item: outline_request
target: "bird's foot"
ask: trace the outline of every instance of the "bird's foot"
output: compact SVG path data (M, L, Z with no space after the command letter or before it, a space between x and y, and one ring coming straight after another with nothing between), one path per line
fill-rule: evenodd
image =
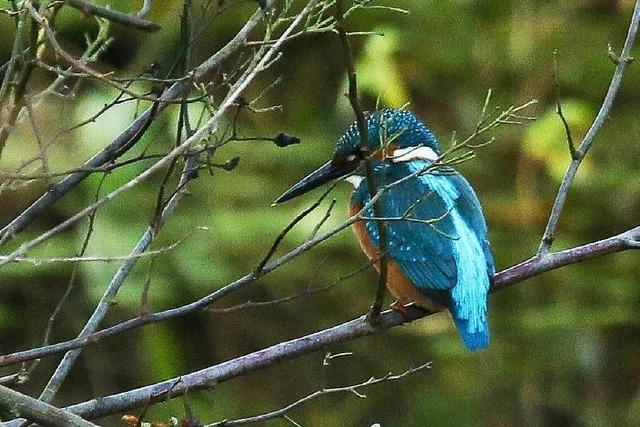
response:
M401 302L397 300L398 301L396 301L390 305L391 310L392 310L401 314L404 319L406 319L410 317L410 315L409 310L408 310L406 305Z

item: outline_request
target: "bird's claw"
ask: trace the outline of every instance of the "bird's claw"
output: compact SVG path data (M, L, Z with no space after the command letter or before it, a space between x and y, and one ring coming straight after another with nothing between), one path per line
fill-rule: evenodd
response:
M405 305L399 301L396 301L390 305L391 310L392 310L401 314L404 319L406 319L410 317L410 315L409 311Z

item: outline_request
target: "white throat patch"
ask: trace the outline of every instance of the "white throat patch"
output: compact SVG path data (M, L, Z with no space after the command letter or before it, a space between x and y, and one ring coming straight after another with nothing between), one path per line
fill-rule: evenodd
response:
M354 188L358 188L361 182L365 179L363 176L357 175L350 175L345 178L345 180L354 186Z
M406 162L417 159L422 160L428 160L432 161L436 160L439 156L434 150L429 147L423 146L416 146L414 147L400 148L395 150L392 159L393 162Z

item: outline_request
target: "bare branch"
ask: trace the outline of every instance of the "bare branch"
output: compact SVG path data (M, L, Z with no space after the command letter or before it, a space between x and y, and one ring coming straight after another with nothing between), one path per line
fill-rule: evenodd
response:
M156 102L157 98L134 93L125 86L115 81L108 78L108 74L101 73L91 68L84 60L75 58L62 47L58 41L55 33L50 26L48 21L44 16L40 15L30 0L26 0L23 5L29 12L34 20L36 20L45 33L50 44L58 55L62 57L67 62L75 69L106 84L114 87L126 93L139 99L143 99Z
M449 164L442 159L450 153L464 146L475 137L488 130L500 125L501 118L516 114L532 103L530 102L518 107L512 106L497 115L495 119L488 124L481 126L469 137L463 141L455 144L441 155L434 163L403 178L380 188L377 193L362 209L340 225L316 238L309 240L277 259L266 264L261 270L250 273L189 304L171 309L134 318L103 330L84 338L80 337L72 340L39 349L28 350L0 358L0 367L7 360L6 364L17 363L17 357L28 359L81 347L106 337L121 333L141 326L187 315L204 309L217 300L251 283L288 262L347 228L357 221L362 213L373 206L381 196L394 187L409 179L424 173L431 173ZM486 124L487 119L481 121Z
M66 263L93 262L105 262L126 261L146 257L151 257L171 251L184 242L184 239L180 239L169 245L150 251L144 253L115 256L83 256L43 258L31 258L19 257L11 261L16 262L28 263L38 267L43 264ZM0 260L4 260L6 256L0 256Z
M27 47L22 49L23 39L23 27L28 18L26 14L19 15L22 12L15 12L19 14L16 16L17 22L12 55L7 65L7 69L0 90L0 157L12 128L15 124L22 105L22 99L34 68L31 60L35 57L38 39L38 27L32 19L30 23L29 34L29 43ZM11 96L5 104L5 97L9 92L9 86L14 86ZM19 59L23 65L17 69Z
M24 14L18 19L18 24L15 30L15 36L10 60L9 60L2 84L0 86L0 105L2 105L4 99L9 89L11 80L14 76L14 70L20 57L20 53L23 48L24 26L28 19L26 14Z
M279 343L267 348L197 371L155 384L73 405L65 409L88 418L96 418L136 407L142 406L149 402L157 402L200 389L213 387L218 384L266 367L281 361L293 358L343 342L348 341L417 320L434 313L409 305L405 316L391 310L381 313L378 323L374 326L363 316L345 323L299 338ZM640 226L624 233L586 245L555 253L537 255L526 261L495 274L492 291L500 290L546 271L607 254L637 248L637 244L640 240ZM0 365L6 364L6 358L0 358Z
M187 156L178 187L179 191L175 193L164 208L155 226L149 226L129 256L117 272L109 284L92 315L78 337L86 336L95 332L100 325L125 279L134 267L139 256L148 248L159 229L174 212L184 192L185 185L193 178L192 170L195 164L195 156ZM74 362L81 353L82 349L77 349L67 353L62 360L39 398L47 403L51 401L69 372Z
M314 5L317 0L311 0L303 10L289 26L279 38L241 79L235 83L217 110L207 123L195 132L181 144L177 146L164 157L135 178L113 191L97 202L85 208L50 230L42 234L29 242L23 244L0 262L0 267L12 261L34 247L45 241L54 235L66 229L91 212L126 191L136 186L151 176L165 166L169 165L176 158L182 155L192 146L217 130L219 122L228 109L255 78L277 54L289 33L300 24L301 20L305 17L310 5Z
M261 301L254 301L250 300L229 307L215 308L206 308L205 312L216 314L227 314L246 309L253 308L261 308L298 300L299 299L326 291L367 270L371 267L373 263L378 261L380 257L368 261L352 272L342 276L330 283L323 285L312 287L309 285L302 291L295 294L276 299Z
M570 127L564 115L561 104L560 87L558 71L557 50L554 50L553 58L554 62L553 72L555 84L556 92L556 112L560 118L563 124L570 153L572 159L576 160L580 157L575 147Z
M492 292L502 289L548 271L594 258L631 249L640 249L640 226L617 235L581 246L559 252L536 255L529 259L496 274L493 279ZM43 347L0 356L0 366L6 366L42 357L95 343L103 338L148 324L182 316L196 312L206 308L206 304L240 286L245 282L241 279L224 287L203 299L185 306L133 319L95 333L93 335ZM351 339L372 333L377 329L371 325L364 329L358 328L352 331ZM386 312L385 317L388 321L394 320L387 327L397 326L402 323L402 316L395 318L390 312ZM425 311L416 308L414 312L415 316L405 319L411 321L429 314ZM317 334L327 333L327 329ZM301 338L301 342L307 339Z
M314 227L309 237L309 240L313 239L325 223L330 217L331 213L337 202L336 199L332 199L326 211L325 210L325 214L321 219Z
M281 242L291 229L298 223L317 208L331 191L335 188L335 183L327 188L324 192L314 203L294 217L284 229L278 234L269 250L257 266L254 271L258 274L262 272L265 266L272 257Z
M281 418L292 410L324 395L339 393L350 393L362 398L367 396L361 394L360 389L369 386L401 379L407 376L423 370L431 368L431 362L427 362L417 367L408 369L400 374L394 375L390 373L381 377L371 377L366 380L356 384L340 387L324 388L308 395L280 409L259 415L235 420L226 420L206 425L204 427L226 427L258 423L277 418Z
M182 80L175 83L161 95L160 99L168 101L155 103L142 114L112 142L86 162L80 170L53 186L11 222L0 230L0 245L10 240L50 207L60 198L73 189L88 176L94 168L98 168L125 153L139 141L157 115L162 112L170 105L170 101L179 101L191 87L191 80ZM232 54L242 47L248 37L265 15L263 9L259 8L233 38L226 45L205 61L195 68L189 73L194 81L199 81L216 68ZM274 0L267 0L269 6Z
M634 43L640 22L640 0L636 2L624 45L620 57L616 62L616 67L609 87L599 111L590 128L576 151L576 157L571 162L561 183L545 230L538 251L539 255L548 252L554 240L560 216L564 208L568 193L581 163L607 119L621 84L622 78L627 67L632 61L630 54Z
M100 6L81 0L63 0L66 4L79 10L86 15L95 15L126 26L130 26L144 31L153 32L157 31L162 27L152 22L141 18L150 7L146 0L140 13L136 14L129 14L113 10L109 8Z
M141 8L137 14L138 17L143 18L146 14L150 12L152 5L152 0L143 0L143 4Z
M371 153L368 137L368 131L358 94L357 77L349 40L346 31L345 16L343 0L336 0L336 27L343 49L348 75L348 97L353 111L355 115L362 147ZM381 311L386 290L387 274L387 257L383 256L379 263L379 278L374 300L369 313L370 321L375 322ZM374 177L373 168L368 157L364 160L365 175L371 199L378 193ZM377 220L375 224L379 235L379 253L387 253L387 226L385 220ZM380 218L384 216L380 203L375 201L373 208L375 217Z
M0 385L0 406L5 409L14 413L18 416L22 416L32 421L38 422L43 425L59 427L97 427L97 425L83 419L77 415L50 405L26 395L20 393L4 386Z

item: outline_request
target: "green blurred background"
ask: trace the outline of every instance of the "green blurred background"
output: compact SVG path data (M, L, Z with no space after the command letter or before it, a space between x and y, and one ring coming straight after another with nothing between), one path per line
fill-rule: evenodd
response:
M281 407L321 387L348 384L432 360L432 368L399 381L366 389L367 400L351 395L328 395L290 413L303 426L368 426L377 421L384 426L467 425L637 425L640 414L640 321L640 268L637 253L621 253L550 272L492 296L490 302L492 341L489 350L471 354L463 348L448 316L443 314L374 336L326 349L332 352L353 352L322 370L322 353L301 357L187 397L197 417L206 422L255 414ZM353 39L365 107L409 105L443 141L471 134L488 88L493 88L493 103L505 107L535 98L540 102L528 111L539 119L521 126L502 127L496 132L497 142L478 151L477 157L459 168L474 186L485 208L498 269L505 268L535 253L556 192L569 160L562 126L554 111L553 53L556 48L563 105L576 141L586 133L608 86L614 66L607 56L607 42L619 52L625 36L634 1L408 1L392 2L410 11L409 15L381 10L358 12L349 19L350 29L385 33ZM249 272L263 256L275 236L313 196L273 208L270 203L296 179L329 158L337 138L354 117L343 94L346 88L342 53L335 34L303 37L285 46L283 58L259 78L246 97L255 96L279 75L283 81L266 95L260 106L283 104L282 112L242 113L239 128L243 136L270 136L283 131L300 137L303 144L282 149L265 142L233 143L216 152L216 162L240 155L240 166L231 172L202 173L153 246L158 249L188 235L186 242L155 259L151 273L151 307L156 310L187 303ZM55 403L61 405L137 387L201 368L348 320L364 312L372 301L376 274L369 270L327 291L295 302L223 315L207 313L151 326L107 340L86 349ZM572 186L554 250L604 238L637 225L640 202L640 75L638 63L629 67L612 113ZM0 270L0 353L32 347L40 341L46 321L67 286L71 265L11 265ZM268 300L327 283L358 268L365 260L349 230L215 306L223 307L250 300ZM155 1L150 18L164 29L150 36L113 25L114 41L98 68L130 76L156 61L167 70L178 49L180 0ZM128 253L146 227L154 209L160 174L99 210L88 255L122 255ZM93 123L57 139L48 154L52 169L74 168L108 142L133 119L137 106L125 103ZM78 283L53 330L53 342L71 338L80 330L119 263L85 263L79 270ZM46 139L93 114L116 93L92 82L84 85L74 101L51 98L36 111L37 122ZM227 41L256 7L253 2L241 2L219 17L205 16L192 61L199 63ZM59 202L23 235L34 237L92 201L100 177L94 176ZM108 319L109 324L136 315L151 259L141 260L120 293ZM22 120L4 151L0 170L11 170L38 151L28 120ZM64 11L57 22L58 32L70 50L81 51L84 32L97 30L94 22L72 9ZM39 180L0 194L0 224L6 223L47 187ZM32 252L34 256L74 255L87 229L84 222ZM174 141L176 109L158 119L142 141L154 152L166 151ZM284 241L280 254L305 240L324 213L321 208L296 228ZM45 358L23 391L37 395L59 358ZM140 173L148 164L139 164L108 175L102 190L103 195ZM344 221L350 186L343 184L332 195L339 201L324 229ZM13 20L0 15L0 58L3 63L11 52ZM152 406L150 420L183 415L182 400ZM135 9L140 1L99 2L126 11ZM38 72L32 91L40 90L52 76ZM102 421L119 426L119 416ZM278 419L269 425L288 425Z

